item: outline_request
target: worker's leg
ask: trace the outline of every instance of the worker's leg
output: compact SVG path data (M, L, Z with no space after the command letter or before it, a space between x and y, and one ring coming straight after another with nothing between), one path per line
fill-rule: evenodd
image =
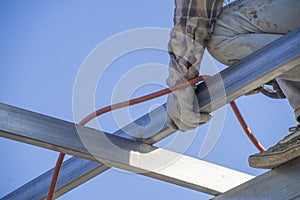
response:
M292 30L300 26L300 0L241 0L235 2L224 8L217 22L213 35L208 45L208 49L215 58L224 64L230 65L240 60ZM300 81L300 69L294 69L295 73L286 73L283 77L279 84L286 95L295 112L297 118L299 114L300 102L300 83L296 81ZM283 80L290 77L293 81Z
M212 55L223 64L230 65L243 58L283 35L300 26L300 0L238 0L223 9L207 48Z
M300 0L241 0L235 2L224 9L218 21L211 39L208 45L208 49L213 56L223 64L230 65L244 58L264 46L292 30L300 26ZM300 126L292 134L280 143L263 154L258 154L250 157L249 161L251 166L263 168L271 168L283 163L295 157L300 156ZM300 101L300 82L279 79L279 84L295 111L296 117L299 115Z
M293 107L296 119L300 124L300 81L296 81L281 79L277 79L277 81L279 85L283 91L285 95L289 101L290 105Z

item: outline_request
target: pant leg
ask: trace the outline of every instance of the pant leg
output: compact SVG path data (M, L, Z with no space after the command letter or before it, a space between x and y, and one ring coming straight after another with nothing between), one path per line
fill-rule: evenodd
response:
M212 55L223 64L230 65L243 58L287 33L300 26L300 0L237 0L224 8L218 20L213 34L208 44L207 48Z
M300 82L298 81L293 81L282 79L277 79L277 81L279 85L283 91L289 101L290 105L293 107L295 114L296 119L299 123L300 121Z
M213 34L208 44L207 49L217 60L226 65L230 65L246 57L254 52L285 34L300 26L300 0L238 0L224 8L218 20ZM282 78L277 79L281 88L288 99L295 112L295 116L299 118L300 112L300 71L298 67L295 72L299 74L295 76L294 71L292 72L284 74Z

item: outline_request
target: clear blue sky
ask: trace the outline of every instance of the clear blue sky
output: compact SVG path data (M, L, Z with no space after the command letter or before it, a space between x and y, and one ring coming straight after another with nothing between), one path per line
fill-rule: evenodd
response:
M77 72L87 55L100 43L112 36L121 32L135 28L150 27L172 28L173 1L163 1L159 0L145 1L136 0L126 1L57 1L17 1L1 0L0 5L0 24L1 28L0 39L1 46L0 61L0 102L19 107L69 121L73 121L72 100L73 88ZM146 199L207 199L211 196L188 189L119 170L112 169L58 198L62 200L73 199ZM0 137L1 178L0 197L10 192L46 171L54 166L58 153L6 139ZM285 100L272 100L260 95L248 97L242 97L237 101L248 123L256 135L266 147L274 144L287 133L287 128L294 125L292 110ZM254 175L258 175L264 171L250 168L247 161L248 156L257 152L244 134L228 106L226 113L225 123L218 141L211 152L202 159ZM167 52L155 50L145 50L140 52L134 52L123 56L112 64L106 74L107 78L99 84L96 94L97 108L109 104L114 82L118 80L122 74L139 65L149 63L159 63L166 66L168 62ZM194 157L198 157L200 147L204 138L207 126L199 129L194 142L185 153ZM138 107L131 108L133 118L137 118L149 110L153 104L165 102L165 97ZM118 129L109 114L98 119L103 123L102 128L109 132ZM162 87L143 87L134 94L138 96ZM139 79L150 74L139 72ZM153 75L161 72L154 70Z

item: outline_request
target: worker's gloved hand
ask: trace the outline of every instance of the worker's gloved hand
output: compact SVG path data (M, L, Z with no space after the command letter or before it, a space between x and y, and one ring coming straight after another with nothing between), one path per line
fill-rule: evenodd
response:
M205 46L209 40L212 32L218 15L221 11L223 1L221 0L214 1L198 0L191 0L187 1L181 0L175 0L175 6L176 4L174 19L174 27L171 32L168 50L170 55L169 76L167 80L168 86L173 86L179 83L185 82L190 79L198 76L199 72L200 64L204 51ZM174 92L168 96L167 109L168 113L167 122L169 127L183 131L195 128L200 125L210 120L211 116L208 114L193 112L194 92L194 86L191 87Z
M188 86L189 87L172 92L168 97L167 106L167 113L168 111L167 119L167 123L169 127L177 130L184 131L190 130L195 128L204 123L205 123L211 119L210 115L206 113L195 113L193 109L194 101L196 105L198 105L197 100L195 93L195 85ZM173 86L179 83L186 82L188 78L183 74L188 74L192 77L198 76L198 69L191 67L187 69L186 66L180 64L182 61L171 59L169 70L169 76L166 83L170 86ZM189 73L187 71L183 72L182 70L188 70Z
M197 113L193 111L193 103L195 98L196 100L194 89L193 87L189 87L176 91L172 92L168 97L167 106L168 115L167 118L167 122L169 127L177 130L184 131L185 131L196 128L200 125L205 123L211 119L211 115L204 113Z

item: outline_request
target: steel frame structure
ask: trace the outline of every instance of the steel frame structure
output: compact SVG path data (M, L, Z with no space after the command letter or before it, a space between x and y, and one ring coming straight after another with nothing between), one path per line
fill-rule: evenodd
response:
M145 172L144 175L159 179L218 196L214 199L246 199L248 193L249 200L255 194L263 199L272 199L272 195L259 196L259 181L263 181L266 186L280 180L284 180L285 189L277 190L276 197L291 198L299 196L299 191L293 187L299 188L300 182L294 178L299 176L299 158L293 161L253 179L248 175L185 156L169 169L160 171L156 171L147 165L148 161L160 163L161 159L171 155L177 157L176 153L157 148L152 145L175 132L165 124L160 131L153 131L164 117L160 112L163 106L154 110L150 113L152 122L150 126L146 126L150 119L149 113L142 117L112 135L71 123L41 115L2 104L0 108L0 136L67 153L75 156L63 163L60 176L64 178L58 180L57 189L55 193L56 198L106 170L112 166L136 172ZM199 103L194 109L204 112L211 112L290 70L299 69L300 61L300 29L297 29L264 47L248 57L213 76L199 85L196 91ZM52 173L52 169L4 197L1 199L41 199L45 198ZM215 170L216 176L226 173L229 181L221 182L221 186L211 183L208 179L203 182L193 178L188 174L184 173L176 178L174 171L187 169L189 165L207 172L205 166L210 165ZM119 154L108 152L101 148L95 148L95 153L91 154L82 143L77 134L77 130L83 133L85 138L90 141L92 148L95 144L91 141L96 140L105 146L107 138L126 151ZM134 129L134 123L145 126L144 137L136 139L128 136L126 131L142 131ZM76 142L69 143L67 137L73 137ZM155 156L148 156L150 152L161 152ZM229 184L233 179L241 185ZM26 126L19 124L22 119ZM34 121L44 119L43 123ZM225 188L225 183L230 185ZM51 137L49 136L51 127ZM275 191L270 189L270 193Z

